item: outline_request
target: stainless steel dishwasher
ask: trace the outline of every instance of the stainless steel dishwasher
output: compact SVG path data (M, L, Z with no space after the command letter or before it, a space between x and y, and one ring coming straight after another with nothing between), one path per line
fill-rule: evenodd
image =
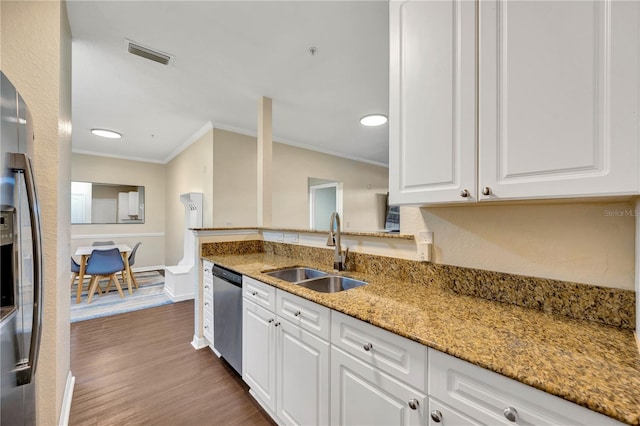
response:
M214 346L216 350L238 373L242 375L242 275L214 264L213 268L214 330Z

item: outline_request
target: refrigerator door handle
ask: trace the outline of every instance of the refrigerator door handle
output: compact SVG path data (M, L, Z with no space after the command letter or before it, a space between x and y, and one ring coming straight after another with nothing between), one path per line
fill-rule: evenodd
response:
M24 364L19 366L16 370L18 374L18 385L24 385L31 382L35 373L38 359L41 333L42 302L43 282L43 268L40 214L40 208L34 180L33 170L30 157L23 153L11 153L9 156L9 165L14 172L22 173L24 176L31 223L31 231L33 244L34 284L33 318L31 340L28 361Z

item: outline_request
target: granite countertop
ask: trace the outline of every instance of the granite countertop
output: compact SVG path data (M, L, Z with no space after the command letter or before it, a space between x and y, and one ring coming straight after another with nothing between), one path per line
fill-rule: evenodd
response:
M271 285L372 324L428 346L560 397L629 424L640 425L640 356L633 331L621 329L511 305L458 294L435 282L428 285L396 280L390 274L386 276L348 272L342 274L366 281L368 285L333 294L319 293L266 275L261 272L295 266L307 266L333 273L328 266L298 261L287 257L260 253L205 256L206 259Z

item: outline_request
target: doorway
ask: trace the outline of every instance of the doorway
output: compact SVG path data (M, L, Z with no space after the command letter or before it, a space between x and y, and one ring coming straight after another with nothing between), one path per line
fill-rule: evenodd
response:
M329 230L329 223L331 215L335 210L342 217L342 183L340 182L309 178L309 194L310 228L314 230Z

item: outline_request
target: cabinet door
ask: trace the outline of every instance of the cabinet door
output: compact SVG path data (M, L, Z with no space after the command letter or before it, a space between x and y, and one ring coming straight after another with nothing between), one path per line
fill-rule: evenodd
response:
M275 373L276 352L275 331L275 315L263 308L250 301L243 299L243 380L248 384L256 398L270 410L275 411L276 386Z
M427 423L427 399L426 395L391 377L372 366L357 359L332 345L331 360L331 425L378 425L382 426L393 425L423 425Z
M566 197L638 193L638 167L638 101L639 3L632 1L595 0L591 1L505 1L487 0L479 2L480 19L479 86L479 188L490 188L492 195L480 195L481 199L510 199Z
M443 1L390 1L390 99L389 123L390 149L390 203L395 204L410 204L477 201L476 190L476 8L475 2L463 0ZM467 190L469 196L461 197L461 192Z
M277 417L287 425L328 425L329 419L329 343L319 338L297 326L283 319L278 318L277 346Z

